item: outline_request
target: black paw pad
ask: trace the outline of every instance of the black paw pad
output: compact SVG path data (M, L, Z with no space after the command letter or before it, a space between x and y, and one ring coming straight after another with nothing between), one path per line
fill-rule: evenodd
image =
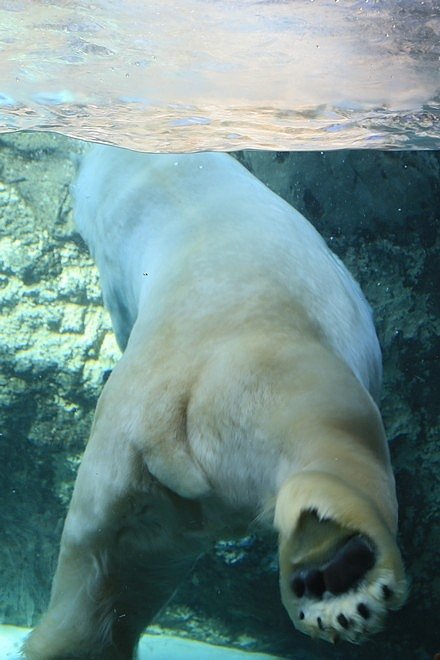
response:
M322 571L315 569L303 569L297 574L293 576L291 583L292 592L299 598L305 596L313 598L321 598L325 590L325 585Z
M297 575L292 580L291 584L291 588L296 597L300 598L304 596L305 592L305 583L302 577L301 577Z
M351 538L338 551L333 558L324 569L323 573L326 590L336 595L344 593L355 586L374 565L375 561L375 555L367 539L359 535Z
M323 594L325 590L325 587L323 575L321 571L314 569L307 571L305 578L306 592L309 596L320 598Z

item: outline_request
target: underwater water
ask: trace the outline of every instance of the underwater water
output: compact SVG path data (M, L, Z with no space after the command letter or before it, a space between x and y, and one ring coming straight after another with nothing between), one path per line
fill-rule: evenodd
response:
M216 646L295 659L431 659L440 649L438 618L440 603L439 449L439 303L440 151L400 152L343 150L330 152L277 152L245 151L235 154L242 163L310 220L359 281L374 310L376 324L383 351L384 371L382 413L390 442L400 508L400 544L412 584L409 601L401 611L390 616L386 629L360 648L344 643L334 647L296 632L280 602L275 541L253 533L236 540L221 540L198 564L150 627L150 633L205 642ZM119 356L107 313L103 310L97 272L72 223L72 203L69 187L75 175L76 162L88 144L50 133L21 133L0 136L0 466L0 623L26 627L34 625L47 604L63 521L98 397L106 377ZM177 649L167 657L183 657Z

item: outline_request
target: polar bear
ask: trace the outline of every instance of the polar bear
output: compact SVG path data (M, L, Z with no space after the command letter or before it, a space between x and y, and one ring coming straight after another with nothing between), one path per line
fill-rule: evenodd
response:
M24 653L31 660L70 658L124 660L134 657L140 633L171 595L199 555L219 536L238 532L256 518L278 534L281 600L297 629L331 642L341 638L358 644L382 627L387 611L402 606L407 592L403 565L396 543L397 505L388 449L377 404L381 377L381 355L369 307L357 283L307 220L227 154L148 155L97 145L84 158L74 190L76 223L99 268L105 305L109 310L123 355L103 389L67 516L48 612L26 642Z

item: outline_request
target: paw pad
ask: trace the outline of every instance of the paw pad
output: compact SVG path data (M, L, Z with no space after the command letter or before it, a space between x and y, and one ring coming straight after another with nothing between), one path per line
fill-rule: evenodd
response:
M392 609L396 594L399 598L405 595L399 595L399 585L391 571L379 569L376 565L376 552L370 540L360 534L348 539L343 546L338 549L331 559L320 566L303 567L295 571L290 582L291 592L300 608L296 609L298 627L309 635L322 638L335 643L341 638L354 643L359 643L382 628L384 618L388 610Z
M355 586L372 567L375 561L375 554L369 542L363 537L359 535L349 539L337 552L331 560L320 569L316 568L303 569L294 575L291 582L291 588L297 599L305 596L312 598L321 598L326 591L335 595L344 593Z

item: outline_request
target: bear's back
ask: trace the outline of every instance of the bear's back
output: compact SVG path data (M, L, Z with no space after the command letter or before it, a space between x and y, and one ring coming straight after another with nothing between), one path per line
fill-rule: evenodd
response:
M173 315L188 320L181 327L199 329L208 316L218 319L218 324L236 315L259 324L264 315L282 318L289 303L304 316L324 342L345 361L377 400L381 377L380 351L368 304L356 282L308 221L228 155L218 153L149 155L99 145L86 154L75 188L75 218L79 229L99 267L105 303L110 311L119 344L124 348L137 317L163 319L163 324Z

